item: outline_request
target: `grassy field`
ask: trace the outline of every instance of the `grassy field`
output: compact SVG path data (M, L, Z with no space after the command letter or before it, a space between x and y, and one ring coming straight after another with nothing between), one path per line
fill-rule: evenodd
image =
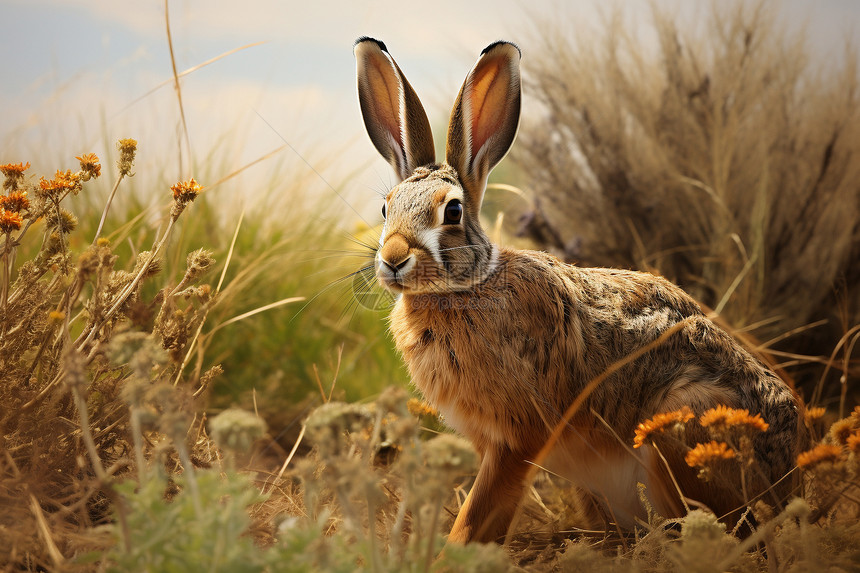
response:
M581 263L645 269L667 275L699 298L729 330L792 378L810 407L806 418L817 443L797 461L804 485L784 508L748 499L752 534L741 540L702 509L676 520L654 514L635 532L586 528L582 501L574 489L548 474L538 474L511 536L497 545L444 546L447 532L476 472L477 457L469 444L445 432L434 412L408 392L408 377L386 331L385 299L365 271L379 230L352 223L348 209L317 218L300 200L306 182L301 175L279 172L247 211L205 163L193 179L138 190L133 175L137 141L120 140L111 156L96 157L83 148L73 170L34 174L24 158L0 158L4 182L0 205L0 431L0 571L547 571L851 571L860 564L860 410L857 405L860 245L860 119L854 54L820 72L802 41L790 41L773 26L765 6L727 10L715 5L714 26L694 37L677 28L671 14L654 14L660 45L654 53L638 50L630 31L612 17L593 37L571 42L564 23L554 22L526 72L525 93L541 102L540 112L525 120L505 182L515 178L522 189L492 188L485 209L488 227L505 241L535 245ZM707 465L702 473L739 470L737 464Z

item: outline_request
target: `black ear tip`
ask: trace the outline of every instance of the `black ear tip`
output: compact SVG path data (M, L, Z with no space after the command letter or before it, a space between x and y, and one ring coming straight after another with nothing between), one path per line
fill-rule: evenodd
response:
M520 48L514 43L509 41L499 40L489 45L482 51L480 55L482 56L486 54L498 46L503 45L508 45L514 47L517 51L520 58L522 55Z
M372 42L376 44L383 51L387 53L388 51L386 45L381 41L376 39L369 36L360 36L354 43L354 47L364 42Z

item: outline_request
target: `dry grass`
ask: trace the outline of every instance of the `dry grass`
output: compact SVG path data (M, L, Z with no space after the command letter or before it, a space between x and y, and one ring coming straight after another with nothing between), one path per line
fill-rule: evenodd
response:
M856 51L852 45L830 62L815 61L802 35L790 36L778 26L773 3L713 2L706 28L687 29L671 14L652 9L658 44L654 50L646 49L618 10L607 17L603 28L590 33L559 22L539 22L525 70L525 93L540 102L525 118L513 157L526 173L534 207L523 216L520 233L571 262L655 271L679 283L735 329L750 332L786 366L807 365L793 371L808 399L812 397L831 352L846 332L860 321L860 186L860 98ZM858 376L858 364L843 348L850 338L836 351L835 372L819 399L828 403L839 397L838 375Z
M126 258L99 231L75 240L76 218L66 209L97 171L98 160L82 155L81 169L39 182L7 164L0 218L0 371L4 372L0 395L0 567L3 571L210 570L249 571L501 571L507 569L617 571L799 571L856 567L860 534L860 410L838 420L821 408L808 411L816 445L796 460L805 477L802 495L782 511L749 499L750 537L740 541L704 510L673 520L652 513L637 533L579 530L587 505L570 486L538 472L508 544L440 548L469 484L474 454L467 445L447 435L433 437L440 425L426 408L410 415L406 393L392 389L365 405L331 402L332 388L312 369L324 405L305 418L294 442L285 443L253 413L230 409L210 421L205 392L221 369L205 367L217 327L256 310L236 307L276 258L266 250L228 274L238 235L233 236L220 277L206 277L215 261L196 244L177 273L155 279L187 252L162 254L174 225L199 190L194 180L175 185L165 229ZM610 20L604 36L573 43L561 26L545 36L544 54L531 56L527 91L541 99L546 117L524 127L518 150L537 197L522 233L572 260L658 270L682 283L738 330L753 331L775 355L817 366L804 390L842 373L847 389L856 377L857 362L850 360L857 336L858 214L858 118L853 55L828 72L813 72L806 47L775 29L765 5L733 11L718 7L711 31L696 35L679 30L667 14L654 16L661 41L654 57L637 49L636 41L618 20ZM720 472L746 472L743 442L723 426L764 432L761 420L742 411L714 410L705 421L717 431L713 444L687 444L691 461L710 480ZM639 442L673 439L668 426L687 423L690 415L680 411L670 419L643 421ZM339 349L317 337L315 353L337 356L333 379L360 375L340 370ZM126 140L114 191L131 170L131 143ZM255 345L252 361L270 344L281 354L285 342L274 336ZM802 326L823 317L828 327L807 331ZM822 403L840 394L823 385ZM261 399L261 412L278 403ZM27 191L28 206L16 193Z

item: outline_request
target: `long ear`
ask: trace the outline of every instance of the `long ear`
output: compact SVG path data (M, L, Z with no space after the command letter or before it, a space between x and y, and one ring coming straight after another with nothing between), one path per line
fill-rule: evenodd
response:
M450 120L447 139L446 161L457 170L462 184L470 200L470 207L479 211L489 171L507 154L515 138L519 123L521 92L519 65L521 55L518 47L512 43L500 41L492 44L483 50L477 62L466 78L455 103Z
M367 131L376 149L394 168L401 180L406 178L418 167L435 162L435 151L429 122L423 107L415 92L389 53L384 43L369 37L361 37L355 42L354 49L357 65L358 91L360 106Z

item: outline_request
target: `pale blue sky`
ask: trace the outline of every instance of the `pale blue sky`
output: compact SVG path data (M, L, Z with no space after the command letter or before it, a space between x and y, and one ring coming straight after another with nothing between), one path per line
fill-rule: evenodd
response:
M361 191L386 185L392 177L364 135L356 100L352 43L358 35L372 35L385 41L423 100L434 125L444 122L462 79L484 45L502 37L519 43L524 52L523 67L527 74L530 38L535 38L534 16L550 16L571 22L571 33L596 24L598 0L386 1L355 2L323 0L307 2L268 0L171 0L169 13L179 71L242 45L263 40L267 43L230 56L181 80L193 152L205 177L219 177L283 144L282 137L331 181L341 181L343 174L365 165L354 184ZM75 167L72 156L91 150L103 156L109 141L132 136L142 142L138 171L177 180L189 174L179 172L177 157L178 108L170 85L136 103L132 102L171 76L165 30L163 1L77 0L0 0L4 23L0 46L6 71L0 87L2 162L31 161L36 172ZM792 30L808 19L809 38L818 53L838 57L844 40L860 22L860 0L776 0L775 7ZM707 16L706 1L657 0L660 5L677 6L691 22ZM647 1L618 0L630 20L647 22ZM281 154L282 169L308 172L308 167L288 150ZM233 153L225 161L203 161L218 144ZM273 168L271 162L257 165L250 174L267 180Z

